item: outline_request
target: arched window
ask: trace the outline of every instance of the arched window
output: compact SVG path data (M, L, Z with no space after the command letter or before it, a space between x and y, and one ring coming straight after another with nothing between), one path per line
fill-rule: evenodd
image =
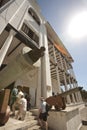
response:
M35 12L32 8L29 8L28 13L31 15L38 25L40 25L40 20L36 13Z

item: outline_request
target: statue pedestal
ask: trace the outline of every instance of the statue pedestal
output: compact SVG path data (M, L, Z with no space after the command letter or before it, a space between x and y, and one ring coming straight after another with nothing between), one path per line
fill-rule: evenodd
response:
M68 111L63 110L65 111L58 111L60 112L56 111L50 111L49 113L50 117L49 115L48 120L49 127L53 129L54 130L80 130L80 128L82 125L80 116L79 111L79 110L80 109L76 108Z

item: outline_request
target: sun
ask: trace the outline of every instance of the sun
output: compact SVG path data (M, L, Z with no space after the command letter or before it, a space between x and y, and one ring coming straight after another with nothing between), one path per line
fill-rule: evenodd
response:
M70 21L68 28L68 33L71 38L76 38L74 39L78 38L76 39L80 38L79 39L84 37L87 36L87 12L85 11L83 12L81 12L75 15Z

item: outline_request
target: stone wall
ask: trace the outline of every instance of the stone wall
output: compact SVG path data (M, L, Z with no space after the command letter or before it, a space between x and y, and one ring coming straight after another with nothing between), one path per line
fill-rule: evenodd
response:
M49 112L50 117L49 115L48 120L49 127L53 129L54 130L79 130L82 125L79 113L79 109L74 109L70 111L58 111L60 112L56 111L53 111Z

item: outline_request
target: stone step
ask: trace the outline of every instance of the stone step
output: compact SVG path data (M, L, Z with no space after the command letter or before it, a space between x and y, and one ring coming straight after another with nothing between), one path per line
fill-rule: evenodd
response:
M25 130L30 128L38 124L38 122L39 121L35 120L25 121L27 120L21 121L11 118L9 120L4 126L0 127L0 130Z
M0 130L32 130L36 129L37 130L41 130L39 128L41 127L39 126L38 125L38 120L36 120L36 116L35 116L31 113L33 112L27 111L26 116L24 121L18 120L14 118L16 117L10 117L8 121L4 126L0 127Z
M26 121L35 120L38 118L31 113L33 112L27 112L25 118Z
M28 130L41 130L39 125L36 125L31 128L28 128Z
M31 109L30 111L34 116L38 116L38 109Z
M31 120L35 120L37 118L34 116L26 116L25 119L27 121Z
M26 112L26 116L32 116L32 112L28 111Z
M33 120L37 117L33 115L32 112L27 111L26 113L25 120ZM14 119L15 119L15 116L10 116ZM17 110L16 113L17 115Z
M23 124L22 130L26 130L29 129L38 124L38 121L36 120L33 120L31 121L26 122L25 120L24 126ZM19 130L19 129L18 128L18 130Z

